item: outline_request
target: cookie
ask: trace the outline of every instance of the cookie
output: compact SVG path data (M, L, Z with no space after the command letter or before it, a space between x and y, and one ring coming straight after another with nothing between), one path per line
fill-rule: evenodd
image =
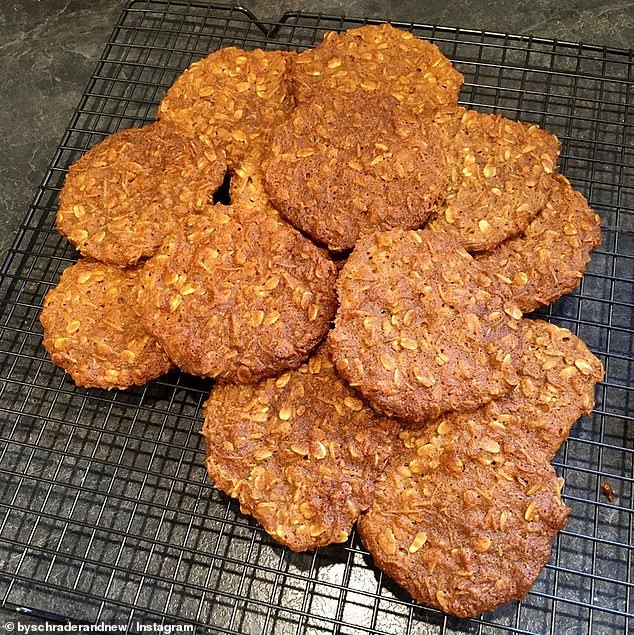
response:
M361 538L378 567L406 589L416 600L460 617L474 616L525 595L549 559L552 540L565 523L568 511L561 500L558 480L552 467L538 454L536 458L522 449L521 441L508 434L504 445L490 438L486 427L471 421L467 426L453 427L445 423L432 424L421 430L402 431L384 473L377 482L373 506L361 518L358 525Z
M396 29L387 23L379 26L367 26L349 30L341 34L333 32L326 33L323 42L314 49L303 52L293 60L291 75L297 99L301 102L310 101L321 93L336 91L349 94L361 91L367 94L382 92L397 98L403 105L420 114L429 114L449 104L456 104L464 78L434 44L417 38L410 33Z
M490 250L507 238L520 233L546 204L552 187L552 174L555 169L559 151L559 143L556 137L533 124L517 122L495 115L460 108L439 113L433 119L443 133L451 171L448 193L444 202L438 209L434 225L450 233L470 252Z
M110 136L82 156L70 169L60 195L60 205L55 225L82 254L110 264L121 266L133 265L155 253L166 233L186 215L198 211L210 202L214 192L222 183L226 170L224 153L213 146L207 136L191 137L162 124L156 123L142 128L128 129Z
M159 120L178 125L191 133L207 135L226 151L229 164L234 167L260 144L262 134L282 119L295 106L290 83L287 77L287 67L294 54L281 51L245 50L235 47L226 47L191 65L174 83L160 103L157 116Z
M272 204L264 186L264 178L261 165L261 153L257 152L244 159L231 171L229 189L229 196L232 204L237 203L257 208L265 212L278 220L282 220L278 211Z
M525 313L550 303L577 288L590 259L590 254L601 242L600 217L590 209L586 200L581 194L575 191L565 177L558 175L554 178L554 187L549 201L521 235L507 241L491 251L477 256L479 263L491 272L510 292L513 298Z
M522 319L520 327L524 337L524 349L519 370L519 385L507 395L490 402L477 415L482 423L492 427L500 436L509 433L522 437L535 452L541 452L550 462L566 439L573 424L584 414L590 414L594 406L595 384L602 380L604 372L601 362L588 349L585 344L570 331L542 321Z
M361 92L346 94L334 92L299 106L286 121L271 132L269 153L265 155L263 166L265 186L273 204L290 223L333 250L347 250L352 248L359 236L372 231L394 227L417 228L423 224L445 190L448 173L439 135L434 126L421 126L391 96Z
M335 267L325 254L292 228L253 206L236 204L230 206L214 205L207 213L190 217L183 230L167 238L158 254L145 264L139 283L139 304L144 325L161 343L175 363L186 372L232 382L251 383L299 365L327 333L336 309Z
M66 370L78 386L125 389L133 385L141 385L171 370L173 365L157 341L146 332L140 324L136 310L136 289L137 269L123 270L115 266L89 260L81 260L64 271L58 285L46 294L40 318L44 331L43 344L55 364Z
M489 437L504 446L509 435L520 440L533 456L542 455L546 461L551 461L566 438L571 428L581 415L591 413L594 406L595 384L603 378L603 365L588 349L585 344L570 331L540 320L521 319L520 325L524 346L518 369L519 383L511 392L474 411L459 413L447 413L435 422L438 427L442 424L456 429L476 424L486 429Z
M207 447L206 465L211 479L217 487L239 500L243 512L253 515L269 534L296 552L346 541L360 512L368 508L372 500L375 480L385 465L398 427L396 422L376 414L360 396L336 375L327 346L321 346L309 360L297 369L255 385L215 385L205 406L205 421L202 431Z
M361 391L376 409L412 422L421 422L451 410L470 410L510 391L518 382L516 369L521 352L520 311L466 251L444 233L426 229L421 231L392 230L373 234L360 240L340 273L338 291L340 304L331 338L335 363L342 376Z

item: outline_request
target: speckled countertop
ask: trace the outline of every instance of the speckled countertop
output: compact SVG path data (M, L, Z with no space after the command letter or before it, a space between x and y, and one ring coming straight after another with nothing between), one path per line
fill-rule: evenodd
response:
M5 254L24 215L119 14L127 0L3 0L0 4L0 129L3 142L0 146L0 261ZM396 19L540 36L627 48L634 46L634 1L577 0L565 3L558 0L499 0L495 2L480 0L456 0L450 3L445 0L393 0L386 2L375 0L285 0L278 2L267 0L243 0L242 4L264 19L274 19L289 10L323 11L332 13Z

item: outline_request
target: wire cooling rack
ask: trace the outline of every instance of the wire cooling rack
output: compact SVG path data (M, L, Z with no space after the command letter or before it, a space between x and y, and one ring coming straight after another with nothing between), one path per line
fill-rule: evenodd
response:
M276 634L371 633L426 634L463 633L630 633L634 623L633 423L634 137L632 52L533 38L414 24L398 25L437 43L467 78L460 99L467 106L536 122L562 139L561 167L602 216L605 240L594 256L579 290L544 312L547 318L576 332L606 364L606 379L598 386L596 411L579 422L554 462L557 472L566 479L564 498L572 510L568 525L555 541L552 559L525 600L472 620L458 620L413 604L407 594L376 570L355 536L345 544L298 555L276 544L231 501L210 486L203 468L203 449L199 438L200 410L211 384L178 373L125 393L79 389L50 362L42 347L38 317L43 297L77 255L53 229L58 193L68 167L88 148L117 130L151 122L159 99L181 71L193 61L224 45L302 50L319 42L325 32L358 26L366 20L289 12L277 23L260 23L247 10L197 2L146 0L129 3L120 18L3 267L0 291L0 594L3 608L27 611L54 621L112 622L136 631L136 623L194 624L197 632Z

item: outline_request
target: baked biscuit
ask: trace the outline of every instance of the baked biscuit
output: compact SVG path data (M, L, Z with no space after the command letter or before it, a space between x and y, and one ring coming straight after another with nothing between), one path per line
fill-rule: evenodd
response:
M451 172L446 200L438 209L434 225L450 233L470 252L490 250L507 238L524 230L532 219L546 205L552 186L552 174L555 169L560 146L556 137L532 124L517 122L495 115L460 108L439 113L433 119L443 134Z
M577 287L590 260L591 251L601 243L600 217L590 209L586 200L581 194L575 191L565 177L558 175L554 178L554 187L549 201L521 235L507 241L491 251L477 256L478 262L507 287L513 298L524 312L529 312L541 306L548 305Z
M333 250L350 250L360 235L393 227L416 228L422 225L444 192L448 176L447 168L438 133L433 125L422 126L390 96L360 92L345 94L334 92L300 105L270 136L270 148L263 165L265 186L273 204L289 222Z
M518 372L519 380L517 387L506 396L491 401L477 415L481 422L491 427L501 438L509 433L520 437L537 452L542 453L550 462L566 439L571 428L581 415L591 413L594 406L595 384L602 380L604 372L601 362L588 349L585 344L570 331L542 321L522 319L520 325L524 338L524 349ZM463 420L469 415L462 415Z
M245 50L235 47L226 47L191 65L174 83L160 103L157 116L159 120L178 125L191 133L208 135L221 147L225 149L230 166L234 167L261 143L261 135L278 122L294 107L294 100L287 74L288 61L296 54L281 51Z
M214 205L205 214L190 216L184 229L166 239L158 254L145 264L139 283L139 304L144 325L162 344L175 363L186 372L232 382L251 383L299 365L327 333L336 309L335 267L325 254L292 228L255 207L237 204L232 206Z
M464 78L434 44L417 38L409 32L399 30L388 24L377 26L367 26L349 30L341 34L331 32L326 34L322 43L314 49L303 52L293 60L291 75L297 97L300 102L310 101L323 92L339 91L348 94L360 91L370 94L381 92L391 95L396 98L405 106L420 114L429 114L448 104L456 104Z
M549 559L552 540L565 523L568 511L561 500L558 480L553 469L539 454L535 457L522 449L522 441L508 434L504 445L488 437L488 429L474 422L457 428L442 422L432 424L421 430L402 431L384 473L377 482L373 506L359 520L359 535L378 567L405 588L416 600L460 617L473 616L525 595Z
M173 365L157 341L146 332L140 324L136 310L136 289L137 269L123 270L115 266L89 260L81 260L64 271L58 285L46 294L40 320L44 328L43 344L54 363L67 371L78 386L112 389L144 384L152 379L170 371Z
M242 160L232 171L229 186L229 197L232 204L242 204L263 210L277 220L281 220L279 212L272 204L264 186L264 177L261 164L261 153L257 152Z
M376 414L360 396L336 375L327 346L321 346L308 361L297 369L255 385L215 385L205 407L205 421L202 431L206 441L207 452L206 465L211 479L217 487L239 500L243 512L253 515L274 538L294 550L300 551L345 541L360 512L368 508L372 499L375 481L385 464L398 428L396 422Z
M222 183L226 170L224 153L213 146L207 136L191 137L159 122L142 128L128 129L110 136L82 156L70 169L60 195L60 205L56 221L57 228L82 254L104 262L121 266L132 265L154 254L165 236L184 216L198 211L210 202L214 192Z
M516 369L521 353L522 336L519 327L520 311L508 298L503 290L475 261L471 256L446 234L426 229L421 231L392 230L373 234L360 240L340 273L338 291L340 304L331 338L335 363L342 376L359 389L374 406L385 413L414 422L421 422L451 410L470 410L510 391L518 382Z

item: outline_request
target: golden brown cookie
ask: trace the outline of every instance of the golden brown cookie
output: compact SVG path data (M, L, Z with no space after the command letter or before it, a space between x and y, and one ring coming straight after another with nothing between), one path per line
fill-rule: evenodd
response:
M215 205L204 214L191 216L182 231L172 235L165 241L158 254L145 265L139 283L139 306L145 326L161 343L176 364L186 372L232 382L251 383L299 365L327 333L336 309L335 284L337 270L325 254L292 228L255 207L237 203L231 206Z
M390 96L383 94L369 94L361 91L349 94L335 92L321 95L313 101L300 105L287 120L270 133L270 151L265 156L263 167L265 186L273 204L289 222L333 250L350 250L360 235L392 227L417 228L421 226L444 193L448 176L447 167L438 132L433 125L422 126Z
M508 433L519 436L537 452L543 453L547 460L551 460L567 437L571 428L581 415L591 413L594 406L595 384L603 378L604 371L601 362L588 349L585 344L570 331L542 321L522 319L520 325L524 338L524 350L519 368L519 383L515 389L505 396L490 402L477 415L482 423L489 426L502 437Z
M159 122L142 128L130 129L111 135L80 158L70 169L60 196L60 206L55 225L82 254L112 264L123 266L135 264L155 253L164 237L184 216L198 211L209 203L214 192L222 183L226 169L224 153L213 145L206 136L192 137Z
M303 52L293 60L291 76L299 102L310 101L323 92L337 91L348 94L360 91L370 94L381 92L394 96L405 106L420 114L428 114L450 104L456 104L464 78L434 44L417 38L408 32L397 29L388 24L376 26L365 26L338 34L334 32L326 33L323 42L314 49Z
M205 421L202 431L206 441L207 452L206 465L211 479L217 487L239 500L243 512L253 515L274 538L294 550L300 551L345 541L360 512L368 508L372 499L375 480L385 465L398 427L396 422L376 414L356 391L350 388L335 373L327 346L321 346L308 362L297 369L255 385L215 385L205 407Z
M256 152L243 159L231 172L229 188L229 196L232 204L238 203L261 209L275 218L281 220L279 213L272 204L264 186L264 177L261 164L261 153Z
M157 116L159 120L175 124L192 133L209 135L226 153L229 164L234 167L260 143L262 134L282 119L294 106L294 100L287 74L287 67L294 54L281 51L245 50L235 47L226 47L191 65L173 84L160 103Z
M127 388L133 385L141 385L171 370L173 365L157 341L146 332L141 325L136 311L136 283L138 269L123 270L115 266L89 260L81 260L64 271L58 285L46 294L40 320L44 328L43 344L55 364L65 369L79 386L104 388Z
M554 187L547 204L528 226L524 233L503 243L493 250L477 256L479 263L499 279L507 288L522 310L528 312L551 303L577 287L590 260L591 251L601 243L600 217L592 211L584 197L574 190L565 176L557 175L554 179Z
M504 445L489 437L487 427L470 420L467 425L454 427L446 422L432 424L421 430L402 431L383 475L377 483L372 507L359 521L359 534L378 567L406 589L416 600L460 617L473 616L525 595L549 559L552 540L565 523L568 511L561 501L556 473L540 454L533 456L522 447L522 441L507 433Z
M470 410L510 391L518 382L516 369L521 353L522 337L518 327L521 313L491 277L487 275L471 256L446 234L428 229L417 232L400 230L376 233L360 240L340 273L338 291L340 304L331 338L334 360L341 375L360 390L376 408L388 414L419 423L449 410Z
M512 121L500 116L459 108L438 113L433 120L444 135L443 142L447 150L451 174L446 200L438 207L436 220L432 224L450 233L470 252L490 250L507 238L524 230L532 219L546 205L552 186L552 174L555 169L559 151L559 139L535 125Z

